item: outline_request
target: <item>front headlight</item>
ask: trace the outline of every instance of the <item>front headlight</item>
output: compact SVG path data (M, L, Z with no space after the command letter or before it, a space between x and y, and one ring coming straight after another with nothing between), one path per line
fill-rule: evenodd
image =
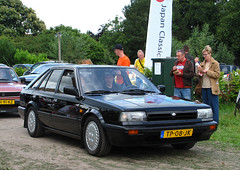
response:
M146 119L146 113L144 112L138 111L140 112L122 112L120 115L120 121L124 122L137 121L145 121Z
M197 108L198 118L202 119L206 119L211 118L213 117L213 113L211 108L207 108L209 109L198 109Z

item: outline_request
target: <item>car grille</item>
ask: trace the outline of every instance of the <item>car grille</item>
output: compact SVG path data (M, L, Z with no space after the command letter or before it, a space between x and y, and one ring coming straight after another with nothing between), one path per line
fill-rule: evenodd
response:
M163 120L161 121L170 120L181 120L192 119L196 119L197 117L197 111L195 110L190 110L186 111L162 111L152 112L148 112L147 115L148 121L159 121Z
M20 96L20 92L0 92L0 97L4 97L13 96Z

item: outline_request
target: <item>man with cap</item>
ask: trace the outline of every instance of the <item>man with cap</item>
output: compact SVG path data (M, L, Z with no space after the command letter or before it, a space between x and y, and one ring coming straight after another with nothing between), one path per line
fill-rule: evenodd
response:
M116 55L120 57L119 58L117 64L119 66L130 66L130 59L124 54L123 47L121 44L116 44L114 48L113 48Z
M124 54L123 47L121 44L116 44L114 48L113 48L116 55L120 57L119 58L117 64L119 66L130 66L130 59ZM121 74L119 73L117 76L117 84L123 84L123 78Z

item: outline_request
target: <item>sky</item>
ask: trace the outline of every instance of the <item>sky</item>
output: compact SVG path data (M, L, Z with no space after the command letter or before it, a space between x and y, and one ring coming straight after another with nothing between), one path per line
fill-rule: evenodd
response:
M82 33L86 33L88 30L96 34L98 30L102 24L108 23L109 20L114 20L115 16L124 17L122 10L125 5L130 5L130 0L21 0L24 6L31 8L36 11L35 12L37 16L40 20L44 21L48 30L51 27L60 26L58 25L70 26L74 29L79 29Z

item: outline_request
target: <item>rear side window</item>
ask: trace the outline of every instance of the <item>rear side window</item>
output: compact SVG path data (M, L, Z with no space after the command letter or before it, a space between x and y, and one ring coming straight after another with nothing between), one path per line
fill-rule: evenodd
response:
M56 86L59 78L62 72L62 70L54 70L51 75L46 85L45 90L45 91L54 92L55 92Z

